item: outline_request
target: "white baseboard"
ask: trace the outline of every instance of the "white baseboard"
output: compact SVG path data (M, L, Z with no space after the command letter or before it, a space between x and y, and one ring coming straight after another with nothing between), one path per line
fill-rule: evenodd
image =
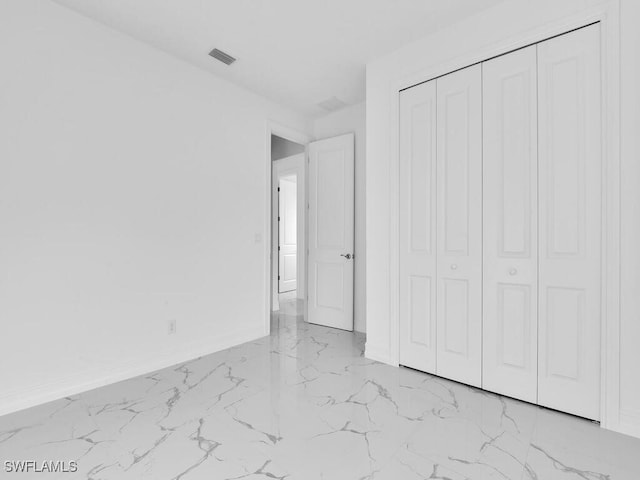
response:
M633 437L640 438L640 409L621 409L619 416L619 421L613 430Z
M640 423L634 423L624 422L619 424L618 424L616 428L612 429L613 431L633 437L640 438Z
M371 345L368 341L365 346L365 357L369 359L373 360L393 366L397 366L391 361L390 357L390 353L388 348L384 348L379 346Z
M197 341L163 353L130 360L125 363L106 370L94 371L86 371L76 375L51 382L13 391L0 397L0 416L12 413L63 398L81 393L176 365L196 358L214 353L240 344L255 340L264 336L264 325L259 325L248 329L238 330L227 334Z

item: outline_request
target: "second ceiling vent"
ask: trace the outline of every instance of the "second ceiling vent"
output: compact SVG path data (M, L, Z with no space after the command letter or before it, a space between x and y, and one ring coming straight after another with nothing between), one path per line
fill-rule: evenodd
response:
M319 103L318 106L328 112L333 112L344 108L348 105L337 97L334 96L324 101Z
M212 57L218 60L227 65L230 65L236 61L236 58L235 58L228 54L216 48L215 48L208 54Z

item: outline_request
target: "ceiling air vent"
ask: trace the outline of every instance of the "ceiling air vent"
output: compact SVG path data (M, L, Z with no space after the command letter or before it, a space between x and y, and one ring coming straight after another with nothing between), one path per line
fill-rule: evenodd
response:
M328 112L331 112L339 110L347 106L347 104L341 100L334 96L324 101L319 103L318 106Z
M218 60L227 65L230 65L236 61L236 58L235 58L228 54L216 48L215 48L208 54L212 57Z

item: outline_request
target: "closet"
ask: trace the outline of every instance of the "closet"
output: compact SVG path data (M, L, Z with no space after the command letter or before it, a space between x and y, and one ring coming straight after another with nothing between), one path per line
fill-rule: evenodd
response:
M599 25L595 24L515 51L403 90L400 94L400 364L505 395L596 420L600 417L600 356L602 191Z

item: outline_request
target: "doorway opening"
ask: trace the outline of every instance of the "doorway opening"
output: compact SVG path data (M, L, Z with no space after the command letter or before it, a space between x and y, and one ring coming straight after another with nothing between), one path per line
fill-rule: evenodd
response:
M269 124L267 142L268 173L270 198L267 202L269 227L267 301L268 320L266 333L284 324L290 326L300 321L349 331L353 331L354 252L354 188L355 138L353 132L312 142L310 138L289 129Z
M304 302L306 295L306 246L305 242L306 230L306 196L305 192L306 180L306 164L305 145L274 134L271 134L271 189L272 193L271 210L272 229L271 296L271 311L278 315L287 315L304 316L305 308Z

